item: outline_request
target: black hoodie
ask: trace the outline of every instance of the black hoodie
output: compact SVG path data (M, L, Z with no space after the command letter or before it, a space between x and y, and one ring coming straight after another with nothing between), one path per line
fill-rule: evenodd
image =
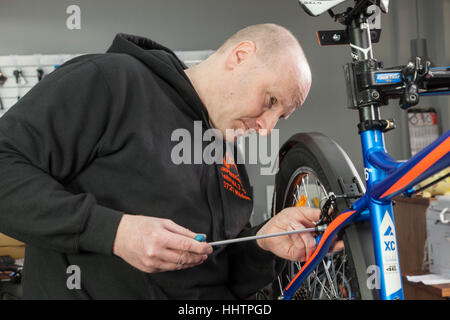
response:
M248 222L252 207L252 191L244 166L229 159L223 164L173 164L170 153L178 142L170 140L174 129L184 128L194 135L194 121L202 121L203 130L209 128L206 110L184 71L186 67L171 50L146 38L119 33L107 53L81 56L71 60L47 76L0 119L0 231L26 243L24 274L24 298L53 299L220 299L245 298L273 280L282 266L281 260L258 247L253 241L216 248L203 265L179 271L148 274L136 269L111 252L119 221L124 213L167 218L195 232L207 234L207 240L212 241L254 234L259 227L250 228ZM81 289L68 286L68 279L73 275L71 265L77 266L81 272Z

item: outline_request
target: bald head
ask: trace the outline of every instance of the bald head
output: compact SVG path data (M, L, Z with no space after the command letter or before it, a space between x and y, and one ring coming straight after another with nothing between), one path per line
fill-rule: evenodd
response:
M198 65L186 71L194 86L208 111L212 126L222 131L226 129L258 130L265 129L270 132L280 118L286 118L297 108L303 104L309 91L311 83L311 72L305 55L299 43L290 31L283 27L273 24L258 24L241 29L229 38L207 59Z
M246 41L251 41L255 44L258 57L269 63L274 61L271 59L277 59L289 52L294 52L298 57L303 59L306 61L305 55L298 41L292 33L287 29L279 25L266 23L268 24L259 24L246 27L235 33L222 44L217 51L218 54L223 54L240 43Z
M261 62L262 65L266 68L279 71L286 70L297 73L297 77L301 79L300 86L301 95L303 96L301 100L305 99L311 84L311 72L308 61L302 48L296 37L286 28L276 24L268 23L252 25L244 28L238 31L225 41L216 51L216 55L226 55L237 46L241 43L248 41L255 45L255 54Z

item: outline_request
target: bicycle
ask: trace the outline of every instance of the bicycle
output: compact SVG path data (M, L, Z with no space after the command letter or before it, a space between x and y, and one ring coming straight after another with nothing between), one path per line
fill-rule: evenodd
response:
M366 187L362 182L352 162L345 152L336 142L320 133L300 133L293 136L279 150L279 170L276 176L273 203L273 214L291 206L309 206L321 209L322 213L318 224L326 224L327 228L317 239L316 250L305 263L290 262L272 286L272 296L285 300L309 298L368 299L404 299L393 212L393 198L399 195L410 196L418 191L414 186L450 165L450 130L405 162L395 161L385 150L384 133L395 128L395 120L381 119L380 108L388 104L390 99L398 99L402 108L406 109L417 104L421 95L450 94L450 67L432 68L427 60L424 64L419 58L402 67L384 68L382 63L373 58L372 42L377 41L381 30L369 29L368 20L372 14L367 8L374 4L385 14L388 10L389 0L354 0L354 6L339 14L333 13L333 8L346 0L317 1L298 0L307 13L314 16L327 12L347 29L340 31L318 31L318 38L321 45L347 44L351 47L352 62L343 66L346 79L349 107L359 112L358 132L361 139ZM338 253L328 253L333 240L337 235L344 240L345 249Z

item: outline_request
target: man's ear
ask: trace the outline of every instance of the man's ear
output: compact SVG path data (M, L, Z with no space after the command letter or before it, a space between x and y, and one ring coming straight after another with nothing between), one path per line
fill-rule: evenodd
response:
M247 61L256 53L256 44L252 41L243 41L234 46L234 48L230 52L227 58L226 63L226 67L229 69L233 69Z

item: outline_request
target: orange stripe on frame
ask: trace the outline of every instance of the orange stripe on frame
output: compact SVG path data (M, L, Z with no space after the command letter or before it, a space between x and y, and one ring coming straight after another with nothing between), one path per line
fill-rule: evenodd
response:
M290 283L288 285L285 289L286 290L290 288L290 287L303 272L311 263L314 260L318 253L322 248L325 242L333 231L344 222L352 215L356 212L354 210L352 211L345 212L336 217L330 224L325 231L322 237L322 238L313 254L310 257Z
M450 137L446 139L418 163L409 171L393 185L382 195L379 197L382 198L395 192L399 190L407 185L415 179L426 170L429 168L446 154L450 151Z

